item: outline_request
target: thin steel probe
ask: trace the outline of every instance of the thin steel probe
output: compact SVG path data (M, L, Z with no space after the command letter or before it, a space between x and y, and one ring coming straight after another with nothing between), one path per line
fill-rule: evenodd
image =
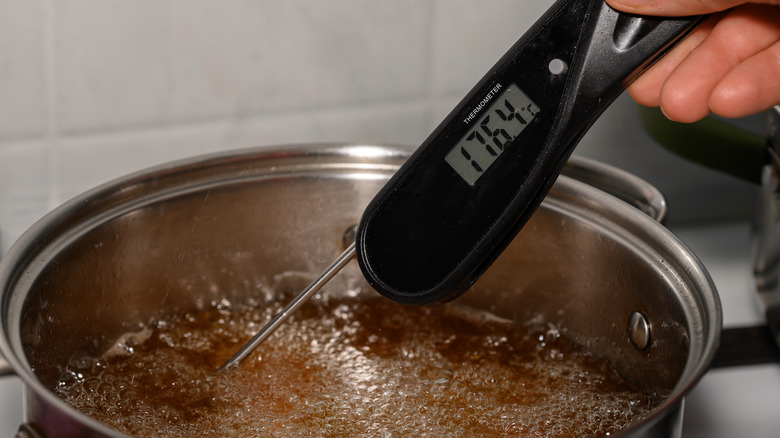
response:
M222 371L237 366L248 356L267 338L297 309L302 305L314 294L318 291L350 261L355 256L356 250L356 246L353 241L346 249L324 272L303 290L287 305L230 359L221 366L217 371Z

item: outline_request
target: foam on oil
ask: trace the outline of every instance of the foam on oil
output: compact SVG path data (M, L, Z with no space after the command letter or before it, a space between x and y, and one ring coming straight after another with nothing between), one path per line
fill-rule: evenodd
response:
M413 436L529 436L580 437L609 435L641 417L653 407L652 399L622 380L606 362L596 359L562 337L556 329L536 330L453 305L422 308L403 307L378 297L311 300L238 368L221 374L213 371L224 362L276 312L277 308L233 307L224 301L208 311L171 317L138 334L125 335L104 357L73 361L55 391L70 404L90 416L132 436L301 436L390 437Z

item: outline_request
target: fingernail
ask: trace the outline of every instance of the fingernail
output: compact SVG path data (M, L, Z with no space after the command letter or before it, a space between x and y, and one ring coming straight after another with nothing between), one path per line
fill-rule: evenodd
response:
M663 110L665 109L661 106L659 106L659 108L664 117L671 121L675 121Z

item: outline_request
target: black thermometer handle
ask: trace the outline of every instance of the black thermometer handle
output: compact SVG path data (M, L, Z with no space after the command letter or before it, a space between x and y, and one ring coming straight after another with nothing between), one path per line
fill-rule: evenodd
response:
M666 19L635 16L617 12L601 0L559 0L495 65L405 163L367 207L358 226L357 253L360 268L371 285L384 296L403 304L420 305L444 302L458 297L479 277L511 241L545 197L579 140L606 108L622 93L629 83L699 22L701 17Z

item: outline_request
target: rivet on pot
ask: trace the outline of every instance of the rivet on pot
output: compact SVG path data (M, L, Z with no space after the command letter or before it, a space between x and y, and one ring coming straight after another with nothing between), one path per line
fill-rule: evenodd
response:
M639 312L635 312L630 315L628 322L628 328L631 341L637 349L642 350L649 346L651 337L650 326L645 316Z

